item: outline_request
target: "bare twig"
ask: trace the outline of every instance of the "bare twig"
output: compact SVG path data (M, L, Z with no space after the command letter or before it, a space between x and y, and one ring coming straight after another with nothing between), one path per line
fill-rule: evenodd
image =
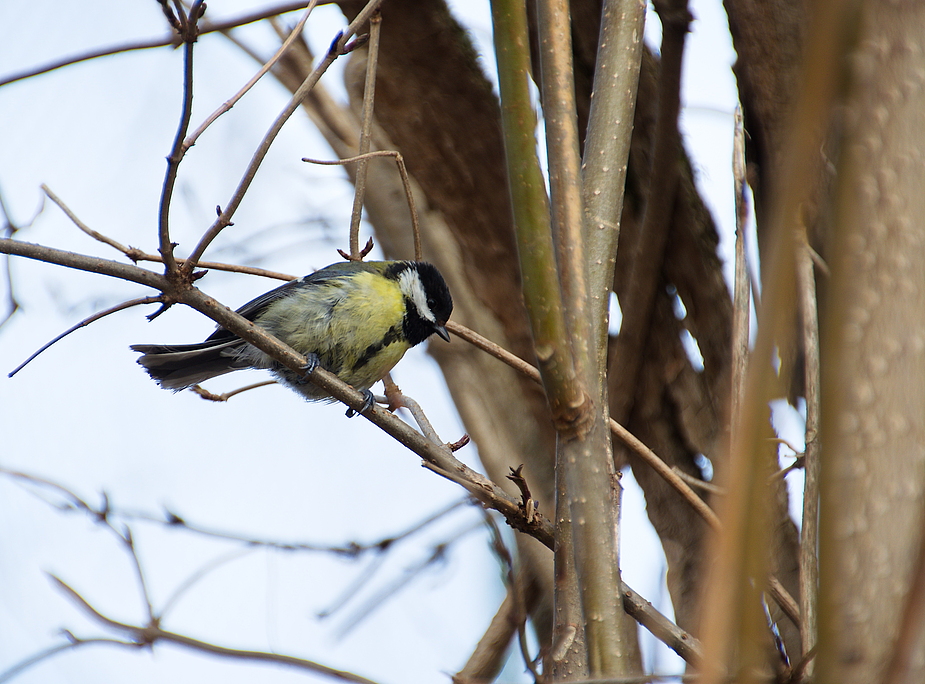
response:
M287 281L295 279L297 276L290 275L261 268L243 265L201 261L196 264L197 268L253 275ZM127 256L136 262L148 261L162 263L164 259L159 255L146 253L135 248L130 248ZM176 259L177 263L182 267L186 264L187 259Z
M821 473L819 429L820 425L820 345L815 280L812 260L805 230L798 235L796 250L796 262L798 295L804 356L804 394L806 405L804 467L803 519L800 541L800 611L803 618L803 627L801 632L802 656L806 656L817 642L817 614L819 569L817 552L818 541L820 477ZM807 662L807 674L812 675L814 662Z
M514 596L515 585L509 584L504 598L502 602L463 668L453 675L453 684L468 684L494 681L504 664L513 634L518 631L521 620L520 606Z
M337 58L349 51L348 41L380 5L383 0L370 0L350 25L340 32L319 64L309 75L295 92L287 105L273 123L256 150L242 178L225 207L216 220L203 236L190 255L189 260L183 267L185 273L189 273L211 243L225 227L229 225L232 218L257 172L271 145L285 123L297 109L322 75Z
M676 466L672 466L672 470L685 482L696 488L701 489L714 495L721 495L725 494L725 490L711 482L702 480L685 472Z
M0 87L18 81L82 62L126 52L170 46L177 47L181 41L175 32L164 38L132 42L95 50L62 59L18 73L0 79ZM303 9L306 3L302 0L263 9L220 22L206 22L200 29L201 34L228 30L283 14Z
M82 231L91 237L98 241L113 247L127 256L132 249L123 245L117 241L102 234L92 229L86 224L46 185L42 184L40 187L47 197L58 206L73 223Z
M32 474L0 467L0 474L31 486L50 490L63 499L64 504L54 501L47 502L59 509L78 511L87 514L94 522L101 523L113 519L145 522L182 530L205 537L237 543L250 547L265 548L288 552L332 553L347 558L356 558L367 552L380 553L407 539L458 508L471 502L468 497L450 504L402 531L374 541L364 543L353 541L343 545L328 545L311 542L281 541L244 535L210 528L190 522L174 512L166 510L162 514L125 510L112 506L106 495L102 506L93 506L69 488L48 479Z
M32 224L44 209L44 199L43 197L37 210L30 220L24 224L20 224L14 221L5 201L4 194L0 190L0 211L3 223L0 229L2 236L8 239L13 237L19 230ZM20 306L15 294L13 278L13 271L9 266L9 261L7 257L5 273L7 287L6 289L8 309L0 320L0 329L16 312Z
M126 309L135 306L156 303L163 303L167 300L162 296L148 296L127 301L105 310L94 314L78 323L56 337L44 345L18 366L9 373L7 377L12 377L42 353L60 340L79 329L88 325L106 316Z
M400 576L395 578L392 582L382 587L372 596L367 599L346 619L338 632L338 636L343 637L363 620L395 596L421 574L428 569L444 562L448 551L455 544L464 538L468 534L481 528L481 523L477 523L466 528L452 533L447 537L447 541L435 544L428 555L412 565L406 567ZM369 577L363 577L362 581L367 581Z
M366 155L370 150L375 94L376 76L379 54L379 47L381 31L381 13L377 10L370 19L370 29L363 97L362 120L358 151L358 156ZM358 162L354 181L355 189L349 236L350 260L359 260L359 230L367 177L367 161L364 157Z
M791 464L777 471L768 478L769 483L773 483L785 477L792 471L800 469L804 467L805 460L803 455L798 455L795 461Z
M422 433L435 443L443 443L439 436L418 402L411 398L405 395L395 386L395 390L397 394L399 405L407 409L412 415ZM385 403L392 403L388 399Z
M746 182L745 153L745 136L741 106L737 106L735 112L734 144L733 149L733 166L736 219L735 268L732 341L732 392L731 423L734 429L738 423L744 395L749 346L750 284L745 246L745 229L748 210L745 193Z
M38 652L28 657L4 671L0 673L0 684L10 681L28 669L61 653L88 645L100 644L124 646L138 649L144 645L134 642L130 642L109 638L78 638L66 630L61 633L69 640L65 643L60 644Z
M117 621L102 614L91 605L77 592L57 577L50 575L51 580L66 596L93 619L109 628L127 635L135 645L149 645L161 641L167 642L205 653L246 660L284 665L345 681L361 684L376 684L370 680L352 673L332 668L313 661L275 653L227 648L162 629L154 623L144 626L138 626Z
M337 160L322 160L310 158L302 158L302 161L322 165L342 165L352 162L359 162L370 158L387 156L395 158L397 166L403 185L411 217L415 259L420 261L422 254L419 219L414 200L409 175L403 157L398 151L390 150L379 150ZM369 251L365 248L360 253L362 257Z
M205 7L203 0L195 0L189 11L189 15L184 15L182 8L178 8L182 29L180 36L184 45L183 103L180 121L171 151L167 158L168 163L160 199L158 225L159 243L159 253L163 256L167 274L173 274L177 272L178 267L174 257L174 246L169 237L169 220L170 204L177 178L179 167L186 151L183 142L188 130L192 114L193 84L193 50L199 34L198 22ZM191 270L186 270L187 277ZM166 14L167 8L165 3L164 8Z
M223 114L228 111L274 66L301 34L305 24L314 8L318 4L318 0L310 0L300 20L285 39L280 47L272 57L264 63L255 75L234 95L211 114L183 143L183 153L187 151L213 122Z
M85 223L47 186L43 184L41 187L47 197L53 201L78 228L93 238L118 250L134 262L148 261L160 263L164 263L164 258L159 254L149 254L137 248L123 245L116 240L105 235L91 228ZM243 265L201 261L196 265L200 268L255 275L287 281L298 277L265 269ZM182 266L186 263L186 259L176 259L177 264Z
M494 519L486 512L484 516L485 523L491 532L492 549L496 556L504 567L507 578L508 592L512 599L512 613L510 617L516 628L521 656L526 669L530 672L535 682L542 680L536 668L535 661L530 655L526 637L526 622L529 608L525 605L525 600L522 576L515 572L513 556L507 546Z
M277 380L269 380L251 384L226 393L218 394L213 393L196 384L189 389L194 392L206 401L221 402L225 402L235 395L251 390L270 385L277 384Z

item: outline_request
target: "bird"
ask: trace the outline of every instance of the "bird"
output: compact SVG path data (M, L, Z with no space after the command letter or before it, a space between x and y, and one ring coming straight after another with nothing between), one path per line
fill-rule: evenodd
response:
M363 411L374 403L370 388L396 365L407 350L436 334L449 343L450 338L445 326L453 310L453 301L445 280L435 266L425 261L349 261L335 263L261 295L238 309L238 313L308 358L306 366L301 373L289 369L243 339L220 327L202 343L181 345L132 344L131 349L142 354L137 361L162 388L178 391L227 373L246 368L269 369L278 381L311 401L334 401L325 391L307 381L307 376L320 366L367 396Z

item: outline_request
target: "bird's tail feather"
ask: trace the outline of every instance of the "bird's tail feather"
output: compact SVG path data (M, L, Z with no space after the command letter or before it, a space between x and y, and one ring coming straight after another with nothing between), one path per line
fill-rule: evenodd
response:
M130 349L143 354L137 361L163 389L181 390L209 379L233 371L248 367L248 363L239 359L235 348L246 343L239 338L216 340L187 345L132 345Z

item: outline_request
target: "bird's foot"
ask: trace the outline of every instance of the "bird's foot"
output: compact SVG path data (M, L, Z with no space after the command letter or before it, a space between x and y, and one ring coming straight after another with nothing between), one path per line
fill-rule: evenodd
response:
M370 390L363 390L362 393L364 396L364 403L358 412L351 408L346 411L346 417L351 418L360 413L360 414L372 407L375 402L375 398L373 394Z
M317 354L313 353L308 353L306 356L307 363L301 368L301 373L297 380L298 384L305 384L313 373L320 365L320 360Z

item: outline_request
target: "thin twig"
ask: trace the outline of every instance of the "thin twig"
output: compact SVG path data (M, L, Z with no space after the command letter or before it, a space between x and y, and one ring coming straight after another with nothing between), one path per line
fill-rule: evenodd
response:
M796 248L796 262L798 295L804 356L804 394L806 406L804 466L803 520L800 541L800 611L803 618L803 627L801 632L802 654L805 658L818 640L817 614L819 573L818 548L819 502L821 469L820 420L821 385L820 372L820 344L815 277L809 244L805 230L798 236ZM806 667L808 676L813 674L814 662L808 662Z
M161 621L179 601L184 594L209 574L233 561L256 552L257 547L241 548L224 554L206 563L180 583L166 600L158 612L157 619Z
M40 187L47 197L58 206L73 223L82 231L91 237L98 241L111 246L126 255L132 250L117 241L102 234L92 229L79 218L46 184L42 184Z
M293 280L298 277L261 268L243 265L217 262L200 261L196 263L197 268L252 275L287 281ZM134 248L129 248L130 252L126 255L135 262L148 261L162 263L164 259L159 255L145 253ZM187 259L177 259L177 264L183 267L186 263Z
M183 24L182 38L184 45L183 103L180 121L171 151L167 158L168 163L162 188L158 216L159 253L163 256L167 274L175 274L178 268L174 255L174 246L169 237L169 216L171 200L177 179L179 167L186 150L183 145L192 116L193 82L193 63L194 45L198 38L198 21L205 8L202 0L195 0L189 11L189 15L184 19L182 8L178 8L178 14Z
M435 443L443 443L439 436L418 402L400 392L396 387L400 404L410 412L422 433Z
M133 570L139 585L139 590L145 605L148 620L153 623L156 619L155 613L144 569L137 551L131 530L126 524L121 531L117 529L112 521L107 516L106 525L115 533L129 553L132 560ZM108 510L108 499L106 505Z
M41 188L47 197L52 200L79 229L95 239L116 249L134 262L149 261L163 264L164 258L159 254L149 254L137 248L123 245L116 240L105 235L91 228L85 223L46 185L42 183ZM295 279L296 276L290 275L255 267L217 262L198 262L197 267L205 269L241 273L260 276L287 281ZM186 259L176 259L177 264L181 266L186 263Z
M94 50L78 55L57 60L48 64L10 75L0 79L0 87L10 83L53 71L57 69L102 57L128 52L170 46L177 47L181 41L175 32L165 38L142 40ZM205 23L200 29L200 34L225 31L279 15L303 9L305 5L304 0L289 3L253 12L224 21Z
M102 624L117 631L125 633L135 641L135 645L140 644L150 645L160 641L172 643L197 651L239 659L284 665L358 684L375 684L372 680L344 671L334 669L316 662L281 654L228 648L202 641L180 634L164 630L154 624L139 626L117 621L102 614L86 601L80 594L54 575L50 575L51 580L68 598L91 617Z
M395 159L402 182L411 216L412 230L414 245L415 260L420 260L422 256L422 251L419 221L409 175L403 157L398 151L390 150L379 150L338 160L322 160L310 158L302 158L302 161L322 165L342 165L353 162L358 162L368 158L388 156Z
M798 455L795 461L791 464L779 470L770 476L768 479L769 484L773 483L785 477L791 472L804 467L805 460L803 455Z
M363 602L344 622L336 635L341 638L388 601L395 597L425 570L445 561L447 553L452 546L460 541L467 535L482 528L480 522L449 534L446 541L434 545L428 556L405 568L401 576L397 577L389 584L382 587L372 596Z
M734 140L732 165L733 169L736 218L734 299L733 305L731 394L732 398L731 421L734 430L740 419L741 408L744 397L749 348L750 284L745 246L745 231L748 209L745 193L746 182L745 153L745 139L742 109L737 105L735 112Z
M139 298L127 301L105 310L94 314L78 323L62 333L41 347L22 363L9 373L7 377L12 377L42 353L59 341L77 330L90 324L106 316L135 306L156 303L163 303L167 300L162 296L151 296Z
M353 21L338 35L317 67L306 78L295 92L286 106L273 123L257 148L242 178L225 207L216 220L205 233L189 256L189 260L184 266L184 272L188 274L211 243L226 226L230 225L233 216L255 176L258 169L284 124L298 108L323 74L337 58L349 50L348 41L380 5L383 0L370 0Z
M235 395L251 390L270 385L277 384L277 380L267 380L260 382L251 384L226 393L218 394L213 393L203 388L199 385L194 385L189 389L205 400L216 402L225 402Z
M94 522L102 523L111 518L152 523L174 529L182 529L188 532L210 538L239 543L251 547L258 547L290 552L330 553L352 559L368 552L380 553L405 540L456 509L471 502L468 497L452 503L402 531L371 542L362 543L353 541L343 545L334 546L308 542L286 542L242 535L210 528L192 523L174 512L165 509L164 514L156 515L151 513L125 510L112 506L106 496L104 506L93 506L70 489L58 483L36 475L0 467L0 474L24 483L53 491L67 503L63 506L55 502L48 502L59 509L76 510L87 514Z
M376 76L378 61L381 30L381 13L377 10L370 19L370 29L366 63L365 79L363 97L361 130L357 154L363 158L370 150L375 94ZM368 161L364 158L358 161L354 183L355 190L349 235L350 260L360 260L359 239L359 231L366 186Z
M3 237L10 239L22 228L31 226L44 209L44 196L41 200L38 209L29 221L24 224L19 224L14 221L4 198L4 194L0 190L0 213L3 219L2 232ZM10 261L8 257L4 260L6 265L5 271L7 301L8 309L0 320L0 329L8 322L20 307L15 294L13 275L13 270L10 266Z
M726 493L724 488L718 486L711 482L706 481L686 473L677 466L672 466L672 470L685 482L694 487L710 493L714 495L722 495Z
M318 5L318 0L310 0L302 16L296 25L273 56L263 64L256 74L234 95L211 114L183 143L183 153L189 149L209 126L223 114L231 109L280 59L301 34L305 24L314 8Z
M513 611L512 618L518 634L518 641L522 659L526 668L533 677L534 681L540 681L540 677L533 659L529 653L526 637L526 621L528 613L524 604L524 593L521 585L522 580L515 571L513 556L507 546L493 517L485 512L483 516L485 524L489 529L491 536L491 546L492 550L504 568L507 580L509 594L512 598Z
M67 643L57 645L38 652L28 657L4 671L0 673L0 684L13 680L17 676L32 667L61 653L87 645L102 644L125 646L137 649L143 646L136 642L128 642L110 638L77 638L65 629L64 634L68 639Z

